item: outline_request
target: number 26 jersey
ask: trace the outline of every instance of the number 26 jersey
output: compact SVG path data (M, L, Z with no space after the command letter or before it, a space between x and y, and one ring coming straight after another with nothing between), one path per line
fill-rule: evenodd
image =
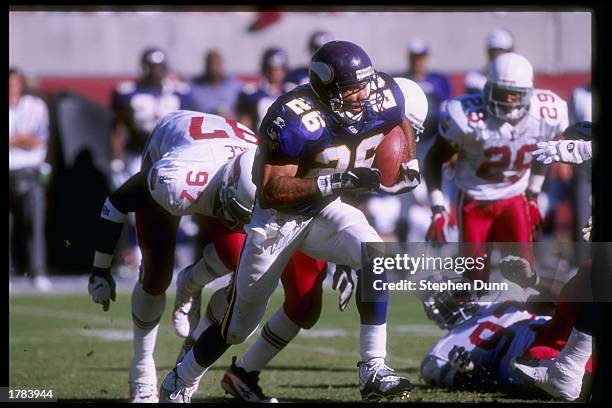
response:
M272 163L298 163L297 177L315 177L332 173L342 172L359 167L371 167L376 147L390 130L401 123L404 113L404 97L399 87L391 77L384 73L379 72L376 89L372 89L372 96L377 88L384 97L380 106L369 106L363 110L364 121L350 125L342 123L318 98L309 84L302 85L277 99L267 112L259 129L259 145L264 145ZM304 203L282 211L289 213L314 217L319 211L336 198L334 195L314 202Z

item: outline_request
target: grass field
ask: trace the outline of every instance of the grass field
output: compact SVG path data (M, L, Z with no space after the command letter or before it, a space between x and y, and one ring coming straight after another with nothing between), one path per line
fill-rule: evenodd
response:
M10 348L9 375L11 387L24 388L52 389L60 401L126 401L128 389L128 368L132 353L130 301L128 294L119 294L116 302L112 303L110 312L102 312L101 307L92 303L87 295L64 294L60 295L10 295ZM260 384L266 394L277 397L281 402L324 402L359 401L356 363L359 359L358 328L358 315L353 301L345 313L337 309L337 293L325 290L324 309L320 320L311 331L303 331L270 365L260 376ZM497 393L481 393L437 390L426 386L418 375L419 364L424 353L443 332L427 320L421 306L414 297L400 294L391 297L388 321L388 364L413 382L415 388L410 397L411 401L511 402L520 400ZM254 334L246 343L232 348L210 369L194 397L194 401L233 401L220 387L219 382L230 363L232 355L240 355L256 339ZM173 294L167 296L166 312L162 318L155 355L159 383L173 366L181 341L174 333L169 320ZM282 293L276 292L270 304L266 317L270 316L282 302ZM202 301L207 300L210 293L206 292Z

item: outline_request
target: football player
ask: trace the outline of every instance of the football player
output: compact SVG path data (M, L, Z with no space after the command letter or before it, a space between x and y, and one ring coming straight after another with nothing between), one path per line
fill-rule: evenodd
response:
M530 310L528 304L512 301L497 303L488 302L478 303L472 290L454 291L446 290L425 295L423 303L427 316L448 333L434 344L421 363L420 372L423 379L432 386L495 391L501 390L514 391L512 387L526 384L515 370L515 361L523 359L549 359L557 357L566 343L573 341L570 334L580 307L579 303L558 301L551 316ZM588 290L585 279L589 269L583 268L563 286L558 298L562 300L583 294ZM582 362L582 372L591 370L590 350ZM580 392L582 376L572 383L578 384L576 398ZM548 293L553 293L550 286ZM457 277L459 281L465 277Z
M267 110L276 99L291 89L292 85L285 82L288 68L288 56L285 50L273 47L266 50L262 56L261 65L261 70L262 78L260 82L246 84L239 95L236 108L239 121L248 127L257 131L262 120Z
M310 57L323 45L328 42L333 40L333 36L329 32L323 31L314 31L309 38L308 47L309 55ZM286 81L292 88L296 86L305 84L309 82L309 66L308 65L291 70L287 75Z
M405 100L399 87L391 77L374 69L367 53L357 45L346 41L331 41L322 46L313 56L310 65L310 83L296 88L276 100L268 110L259 130L260 142L252 174L257 187L257 197L250 223L245 228L247 235L231 290L229 306L222 321L211 325L201 334L194 346L162 382L159 396L162 401L189 401L191 389L217 359L233 344L243 343L257 327L265 312L268 301L277 285L282 270L296 250L358 271L357 304L361 322L360 337L359 388L364 401L407 396L412 387L408 380L395 374L385 363L387 292L372 293L373 270L366 256L362 258L362 243L382 241L359 210L342 202L341 196L376 191L398 194L413 190L421 180L415 153L414 131L404 113ZM386 133L398 125L402 127L408 148L408 161L402 163L399 180L391 187L381 186L379 173L371 168L374 150ZM386 279L384 272L375 279Z
M578 399L581 394L582 380L585 370L585 361L590 360L593 349L594 323L597 311L594 307L594 302L583 302L580 306L580 313L571 331L568 342L553 360L545 356L532 356L528 358L517 360L514 365L515 372L526 382L534 385L553 396L572 401ZM583 121L574 124L566 129L563 136L565 140L543 142L538 144L538 150L534 151L537 160L545 164L556 162L571 164L580 164L591 159L592 155L591 146L591 136L592 126L591 122ZM586 270L589 276L583 276L583 281L590 281L594 288L600 283L602 287L610 287L593 273L592 261L588 260L581 266L580 271ZM517 282L527 282L523 277L531 272L531 267L523 260L524 265L519 271L507 276ZM590 241L593 218L589 218L586 227L581 230L585 241ZM531 280L531 284L524 287L534 286L538 283L537 275L533 274L537 279ZM521 262L520 258L514 262Z
M529 243L541 219L537 199L544 181L545 167L533 162L532 154L538 142L545 142L559 137L568 125L567 104L552 91L533 88L533 68L526 58L513 52L503 54L491 62L484 93L453 98L445 105L439 127L439 135L425 158L426 178L432 209L432 221L425 239L437 244L446 243L444 228L450 219L440 190L442 164L458 154L454 177L459 190L457 207L461 242L481 244L470 247L471 256L484 256L486 242L514 242ZM489 267L471 271L469 278L488 280ZM531 259L530 245L526 243L521 250L523 258Z
M321 309L321 285L324 275L308 274L311 269L294 273L298 268L287 268L281 277L287 296L284 305L265 325L257 340L249 349L226 373L222 381L222 387L229 393L240 399L251 402L269 401L258 385L258 379L260 372L274 356L282 350L299 332L300 328L309 329L316 321ZM198 300L205 282L209 282L216 277L210 274L212 270L195 263L194 266L181 271L177 278L177 293L173 318L173 323L178 335L185 338L177 363L188 350L199 336L208 326L221 319L227 306L227 288L220 289L211 297L205 315L191 332L191 321L195 322L199 316L199 305ZM412 80L396 77L395 81L400 87L406 103L405 114L417 135L422 132L428 106L424 91ZM339 309L346 310L354 288L351 271L347 266L329 264L330 268L334 268L332 288L339 291ZM296 252L289 265L305 256ZM300 291L296 296L287 291ZM309 314L302 311L308 310Z
M153 353L160 319L165 306L165 292L171 281L178 224L181 216L195 213L204 214L212 242L204 248L204 257L194 264L194 268L206 268L213 279L235 270L244 237L242 226L249 219L255 195L255 187L251 180L251 172L257 137L242 124L218 116L191 111L176 111L168 114L159 121L146 146L141 170L107 198L102 209L98 232L98 240L88 290L94 302L102 304L105 312L115 298L115 282L109 271L116 243L128 213L136 211L136 224L139 242L143 255L139 279L132 292L132 313L134 325L134 351L129 373L130 402L157 402L157 382ZM288 273L308 279L317 279L325 269L324 263L297 253L288 266ZM291 296L302 296L288 303L302 306L295 320L317 319L320 308L311 298L285 284L286 292Z
M156 47L144 49L140 57L141 75L134 81L121 82L113 90L111 98L111 106L115 116L110 138L111 154L111 172L112 190L118 188L131 176L140 171L141 157L145 144L155 125L160 118L169 112L180 109L193 109L193 104L189 85L180 81L171 80L168 76L168 57L164 51ZM137 266L140 255L133 230L134 218L130 217L129 243L132 248L125 248L125 253L121 257L121 263L127 266Z

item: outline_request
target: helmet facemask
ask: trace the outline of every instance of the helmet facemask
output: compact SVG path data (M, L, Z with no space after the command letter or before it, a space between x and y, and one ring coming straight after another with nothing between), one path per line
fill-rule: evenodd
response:
M384 101L384 96L377 85L378 75L372 68L371 74L361 80L342 83L338 83L335 90L329 99L330 107L334 114L343 122L350 125L364 122L370 116L372 111L378 112L382 109L382 105ZM365 97L356 101L351 101L344 99L348 96L361 92L365 87Z
M256 188L251 179L251 171L253 164L255 148L242 153L226 164L223 170L222 181L218 190L219 204L215 214L217 218L221 219L228 227L234 230L240 230L242 226L249 223L254 203Z
M532 88L516 87L491 83L487 83L485 87L485 95L487 102L487 108L490 114L504 121L515 120L522 118L527 113L532 93ZM508 94L514 95L515 102L508 101Z
M228 227L233 230L238 230L241 226L249 223L252 212L252 208L248 208L241 204L237 197L237 190L231 186L223 185L220 194L220 205L221 203L220 211L225 222Z
M475 293L471 290L448 290L440 292L436 292L426 297L423 302L424 308L428 318L436 323L441 329L450 329L466 321L476 313L479 307Z

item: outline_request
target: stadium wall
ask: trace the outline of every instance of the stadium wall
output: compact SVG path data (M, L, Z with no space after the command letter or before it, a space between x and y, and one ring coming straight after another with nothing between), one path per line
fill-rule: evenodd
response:
M462 7L429 9L396 8L383 11L363 7L358 11L335 10L320 12L281 12L267 17L268 24L257 30L252 29L263 16L255 11L212 10L205 12L120 12L116 11L88 12L9 11L9 64L19 66L32 76L134 76L139 70L139 56L145 47L155 45L167 50L171 67L183 76L193 76L201 70L203 53L214 47L224 55L226 71L238 75L258 74L261 55L268 46L279 46L287 49L291 66L300 66L308 62L307 37L316 30L328 30L335 38L355 41L368 51L377 69L394 72L406 68L407 43L416 36L429 41L432 50L430 64L431 69L447 73L461 72L482 67L486 63L485 38L494 28L503 27L513 32L517 51L525 55L532 63L536 71L548 74L572 72L589 72L591 67L591 13L588 8L558 8L548 10L523 7L521 11L510 9L491 12L483 9Z

